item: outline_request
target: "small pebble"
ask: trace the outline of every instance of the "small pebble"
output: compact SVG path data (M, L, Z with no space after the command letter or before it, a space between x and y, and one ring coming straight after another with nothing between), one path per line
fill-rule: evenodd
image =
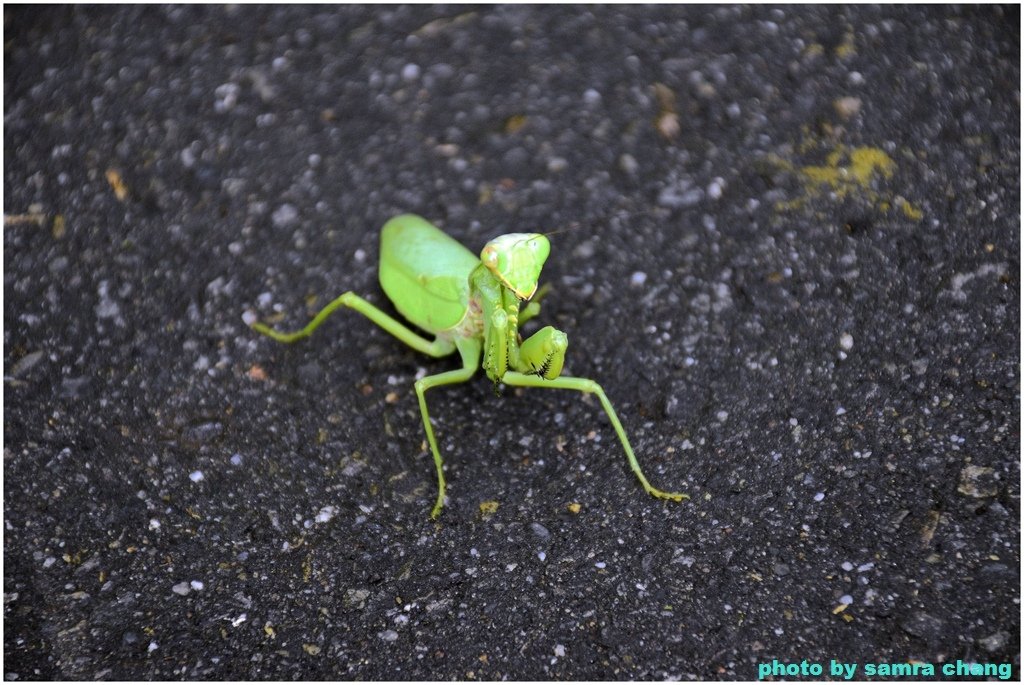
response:
M645 283L647 279L647 274L641 271L636 271L631 275L630 280L630 285L633 287L642 287Z
M555 656L560 658L565 656L565 648L562 644L557 644L554 649Z
M232 455L230 459L230 463L235 466L238 466L242 464L242 455L237 453Z
M192 472L189 476L190 480L194 482L199 482L204 479L204 475L201 470L197 470Z
M854 342L852 335L848 333L843 333L840 338L839 342L842 349L846 351L850 351L852 349Z
M724 183L724 179L717 177L708 185L706 192L707 197L716 200L722 196Z
M185 596L189 594L191 590L191 585L187 582L181 582L176 584L172 587L172 591L176 594L183 596Z
M297 221L299 214L297 208L291 204L285 203L274 211L271 218L274 226L279 228L289 226Z
M566 159L562 157L552 157L547 164L547 168L549 172L556 173L563 171L567 168L568 164Z
M402 79L407 82L411 82L418 79L421 71L419 66L413 63L409 63L404 66L401 73Z
M861 99L854 97L848 96L839 98L833 101L833 106L837 114L842 118L847 120L853 117L860 111L862 103Z
M378 633L378 637L383 641L392 642L398 639L398 632L389 629Z
M550 533L548 529L544 526L538 522L534 522L530 524L531 531L534 535L543 540L550 538Z
M848 572L853 570L854 567L852 563L848 561L844 561L841 565L841 567L843 570Z
M619 157L619 168L625 173L631 175L635 174L639 170L639 165L636 159L632 155L625 153Z
M321 508L315 518L316 523L325 523L331 520L338 512L338 508L332 505L328 505Z
M203 582L196 580L192 580L190 584L191 589L197 591L202 591L205 587Z
M606 563L602 561L599 561L594 564L596 568L601 569L607 568L606 567Z
M537 555L540 561L542 561L542 562L546 560L546 552L542 551L539 551Z
M825 494L822 492L820 492L815 494L814 499L815 502L820 502L825 498Z
M997 632L978 641L981 646L988 652L997 652L1005 646L1009 640L1010 634L1005 631L997 631Z
M995 496L1001 491L1000 483L993 468L979 466L971 464L961 470L957 491L963 495L974 498L983 498Z
M845 594L838 599L841 604L848 605L852 604L854 600L852 596L848 594Z

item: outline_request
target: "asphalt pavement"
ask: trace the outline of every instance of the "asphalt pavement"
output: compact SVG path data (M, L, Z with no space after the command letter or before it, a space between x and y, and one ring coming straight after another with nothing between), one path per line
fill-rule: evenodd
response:
M329 6L6 6L4 12L4 679L732 679L828 677L834 660L869 678L896 663L931 681L975 667L1020 678L1020 28L1019 7ZM569 334L567 373L596 379L608 393L653 484L692 495L680 504L645 495L596 399L571 392L492 387L486 378L430 391L430 408L447 466L448 504L437 522L428 518L436 488L413 382L458 364L419 355L352 311L340 311L307 341L283 346L250 331L251 317L293 329L347 289L392 312L376 280L379 227L405 211L424 216L474 251L502 232L552 231L542 313L530 328L551 324Z

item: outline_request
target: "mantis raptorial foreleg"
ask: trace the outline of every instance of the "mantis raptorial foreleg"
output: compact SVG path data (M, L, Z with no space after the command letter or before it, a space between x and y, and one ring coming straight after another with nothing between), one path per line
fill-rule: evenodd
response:
M599 384L589 379L564 376L549 380L535 375L529 375L513 372L507 372L502 380L506 385L517 386L573 390L585 393L593 393L598 397L626 453L631 468L647 492L655 497L677 501L690 498L687 494L662 491L652 486L643 473L623 428L612 405Z
M277 331L259 322L251 324L254 330L282 343L292 343L309 336L336 310L342 306L348 307L362 314L398 339L419 352L438 358L450 355L457 348L453 341L443 338L437 338L432 341L422 337L386 313L354 293L349 291L336 298L322 309L303 329L286 333Z
M458 348L462 358L463 368L425 377L416 381L415 386L427 439L434 458L437 473L438 491L436 502L431 512L431 518L437 518L444 505L446 484L443 471L443 462L431 424L425 396L426 391L434 387L465 382L473 376L479 367L479 361L481 349L480 343L475 339L465 338L458 341Z

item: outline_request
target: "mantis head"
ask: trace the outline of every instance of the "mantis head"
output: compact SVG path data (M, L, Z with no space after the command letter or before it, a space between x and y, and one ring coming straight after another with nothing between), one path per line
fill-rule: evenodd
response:
M526 300L533 296L538 284L540 273L550 252L550 243L545 235L534 233L514 233L500 236L487 243L481 254L481 261L505 287L509 288L520 300Z

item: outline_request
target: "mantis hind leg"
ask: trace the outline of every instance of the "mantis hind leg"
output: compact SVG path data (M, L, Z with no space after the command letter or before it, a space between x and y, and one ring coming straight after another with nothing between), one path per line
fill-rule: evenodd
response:
M311 321L303 328L292 332L284 333L273 329L262 323L253 323L251 327L258 332L282 343L292 343L309 336L338 308L344 306L357 311L413 349L433 357L444 357L455 351L455 344L450 340L438 338L432 341L419 335L397 320L351 291L343 294L321 309Z
M547 388L573 390L585 393L592 393L597 396L617 435L626 454L630 467L648 493L654 497L678 501L689 498L688 494L663 491L652 486L644 475L624 430L612 405L599 384L590 379L571 377L560 377L549 380L536 375L529 375L513 372L507 372L502 380L506 384L512 386Z
M415 382L415 386L424 426L430 448L432 452L437 472L438 491L436 501L431 513L431 518L437 519L444 505L446 484L443 471L443 462L430 420L425 395L426 391L435 387L466 382L473 376L479 367L481 344L476 339L466 338L459 340L457 344L463 363L463 368L425 377Z

